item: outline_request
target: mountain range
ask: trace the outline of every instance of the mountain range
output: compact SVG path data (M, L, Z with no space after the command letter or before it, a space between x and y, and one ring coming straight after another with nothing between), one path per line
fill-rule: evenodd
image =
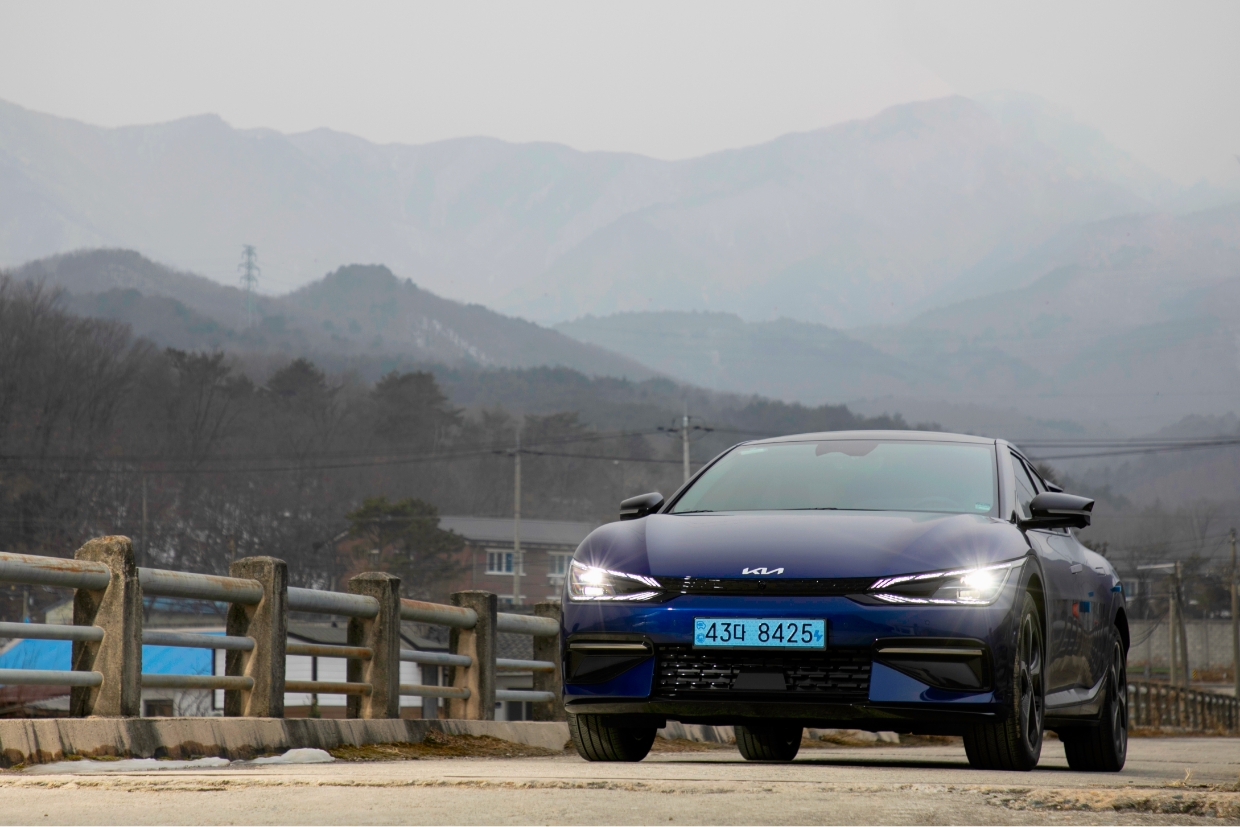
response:
M135 251L102 249L62 254L27 263L10 271L13 278L64 291L67 307L78 314L121 321L159 345L194 350L222 350L238 354L306 355L336 370L361 361L377 365L426 363L481 368L567 367L589 375L620 376L641 380L657 374L634 361L535 324L486 309L441 298L394 274L384 265L352 265L339 268L316 281L282 297L248 296L243 290L153 262ZM253 299L252 318L246 301Z
M65 288L76 311L124 320L163 345L307 354L339 366L361 359L494 367L564 366L592 375L641 379L660 374L706 388L815 404L830 403L977 431L1089 428L1133 434L1168 425L1186 414L1224 415L1240 405L1240 194L1174 184L1150 171L1070 114L1028 94L997 93L970 99L955 97L896 106L872 118L681 162L469 137L422 146L380 145L324 129L295 135L232 128L211 115L158 125L105 129L0 104L0 264L21 265L17 273ZM244 293L233 285L242 241L258 244L265 290L247 320Z
M994 422L965 417L963 407L1007 408L1027 417L1111 426L1121 433L1160 427L1192 413L1221 415L1240 407L1240 204L1179 216L1162 213L1129 215L1069 227L993 272L994 280L962 275L949 302L900 324L839 329L787 319L750 323L735 315L714 313L631 313L579 319L556 326L568 335L627 356L674 377L725 390L754 392L813 404L831 399L864 411L899 410L909 418L970 423L968 427L993 430Z
M378 262L436 294L548 323L624 311L718 311L755 321L784 317L840 328L901 322L959 295L962 280L1000 283L1003 271L1068 228L1088 222L1157 210L1182 211L1227 194L1187 189L1160 178L1067 114L1030 96L1004 94L971 100L959 97L896 106L872 118L674 163L621 153L579 152L560 145L463 138L419 146L379 145L327 129L287 136L270 130L236 130L213 115L160 124L107 129L0 104L0 266L86 247L124 247L221 282L234 283L242 242L258 246L265 292L290 292L349 262Z

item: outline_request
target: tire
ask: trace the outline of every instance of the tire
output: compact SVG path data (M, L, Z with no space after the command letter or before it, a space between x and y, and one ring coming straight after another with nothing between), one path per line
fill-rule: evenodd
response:
M1032 597L1025 593L1017 625L1018 630L1010 685L1011 709L1005 720L972 726L963 736L969 764L978 769L1030 771L1038 764L1042 746L1045 694L1045 652L1040 615Z
M768 761L785 762L792 761L799 751L803 730L801 726L786 724L744 726L738 725L734 727L737 746L743 758L750 761Z
M1112 661L1107 674L1107 695L1097 725L1089 728L1065 730L1060 733L1069 766L1073 771L1088 772L1119 772L1125 765L1128 736L1126 657L1118 633L1113 632Z
M568 722L571 740L579 755L588 761L635 762L642 760L649 753L658 729L653 725L624 726L613 723L614 719L604 715L584 714L568 715Z

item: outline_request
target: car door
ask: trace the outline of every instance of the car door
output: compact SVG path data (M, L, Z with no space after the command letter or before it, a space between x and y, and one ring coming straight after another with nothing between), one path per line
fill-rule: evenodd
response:
M1024 532L1043 563L1043 570L1048 582L1045 584L1048 628L1046 682L1048 693L1077 686L1082 663L1089 659L1081 656L1083 641L1080 634L1080 629L1073 616L1077 590L1077 575L1073 568L1075 560L1069 549L1058 541L1063 537L1050 530L1037 529ZM1012 452L1011 461L1015 482L1015 500L1023 520L1031 517L1029 503L1039 491L1038 477L1030 471L1022 457Z
M1068 561L1068 574L1065 587L1068 596L1065 606L1067 610L1065 644L1074 650L1064 656L1062 665L1067 673L1064 677L1064 687L1091 688L1102 675L1110 658L1107 630L1110 584L1104 560L1081 544L1068 528L1047 531L1045 537L1056 558ZM1031 465L1026 467L1039 493L1048 490L1044 481Z

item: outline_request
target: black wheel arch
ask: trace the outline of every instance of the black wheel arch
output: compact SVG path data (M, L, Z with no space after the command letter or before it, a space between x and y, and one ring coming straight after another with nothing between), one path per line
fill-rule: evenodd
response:
M1125 609L1121 606L1117 610L1114 621L1114 625L1120 636L1123 650L1126 657L1130 647L1130 631Z
M1029 573L1025 581L1024 588L1032 597L1040 615L1042 627L1044 645L1049 645L1050 637L1050 618L1047 609L1046 598L1041 569L1036 557L1031 555L1030 561L1034 564L1029 567Z

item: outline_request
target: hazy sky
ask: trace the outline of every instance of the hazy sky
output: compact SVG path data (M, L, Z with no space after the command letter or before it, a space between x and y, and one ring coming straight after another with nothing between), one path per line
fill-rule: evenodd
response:
M249 2L71 2L0 0L0 98L41 111L106 125L153 122L212 111L238 127L270 127L287 133L326 126L381 142L417 143L465 135L562 142L580 149L628 150L663 158L688 157L872 114L892 104L956 93L968 95L999 88L1033 92L1066 107L1151 167L1181 182L1240 183L1240 2L834 3L616 2Z

